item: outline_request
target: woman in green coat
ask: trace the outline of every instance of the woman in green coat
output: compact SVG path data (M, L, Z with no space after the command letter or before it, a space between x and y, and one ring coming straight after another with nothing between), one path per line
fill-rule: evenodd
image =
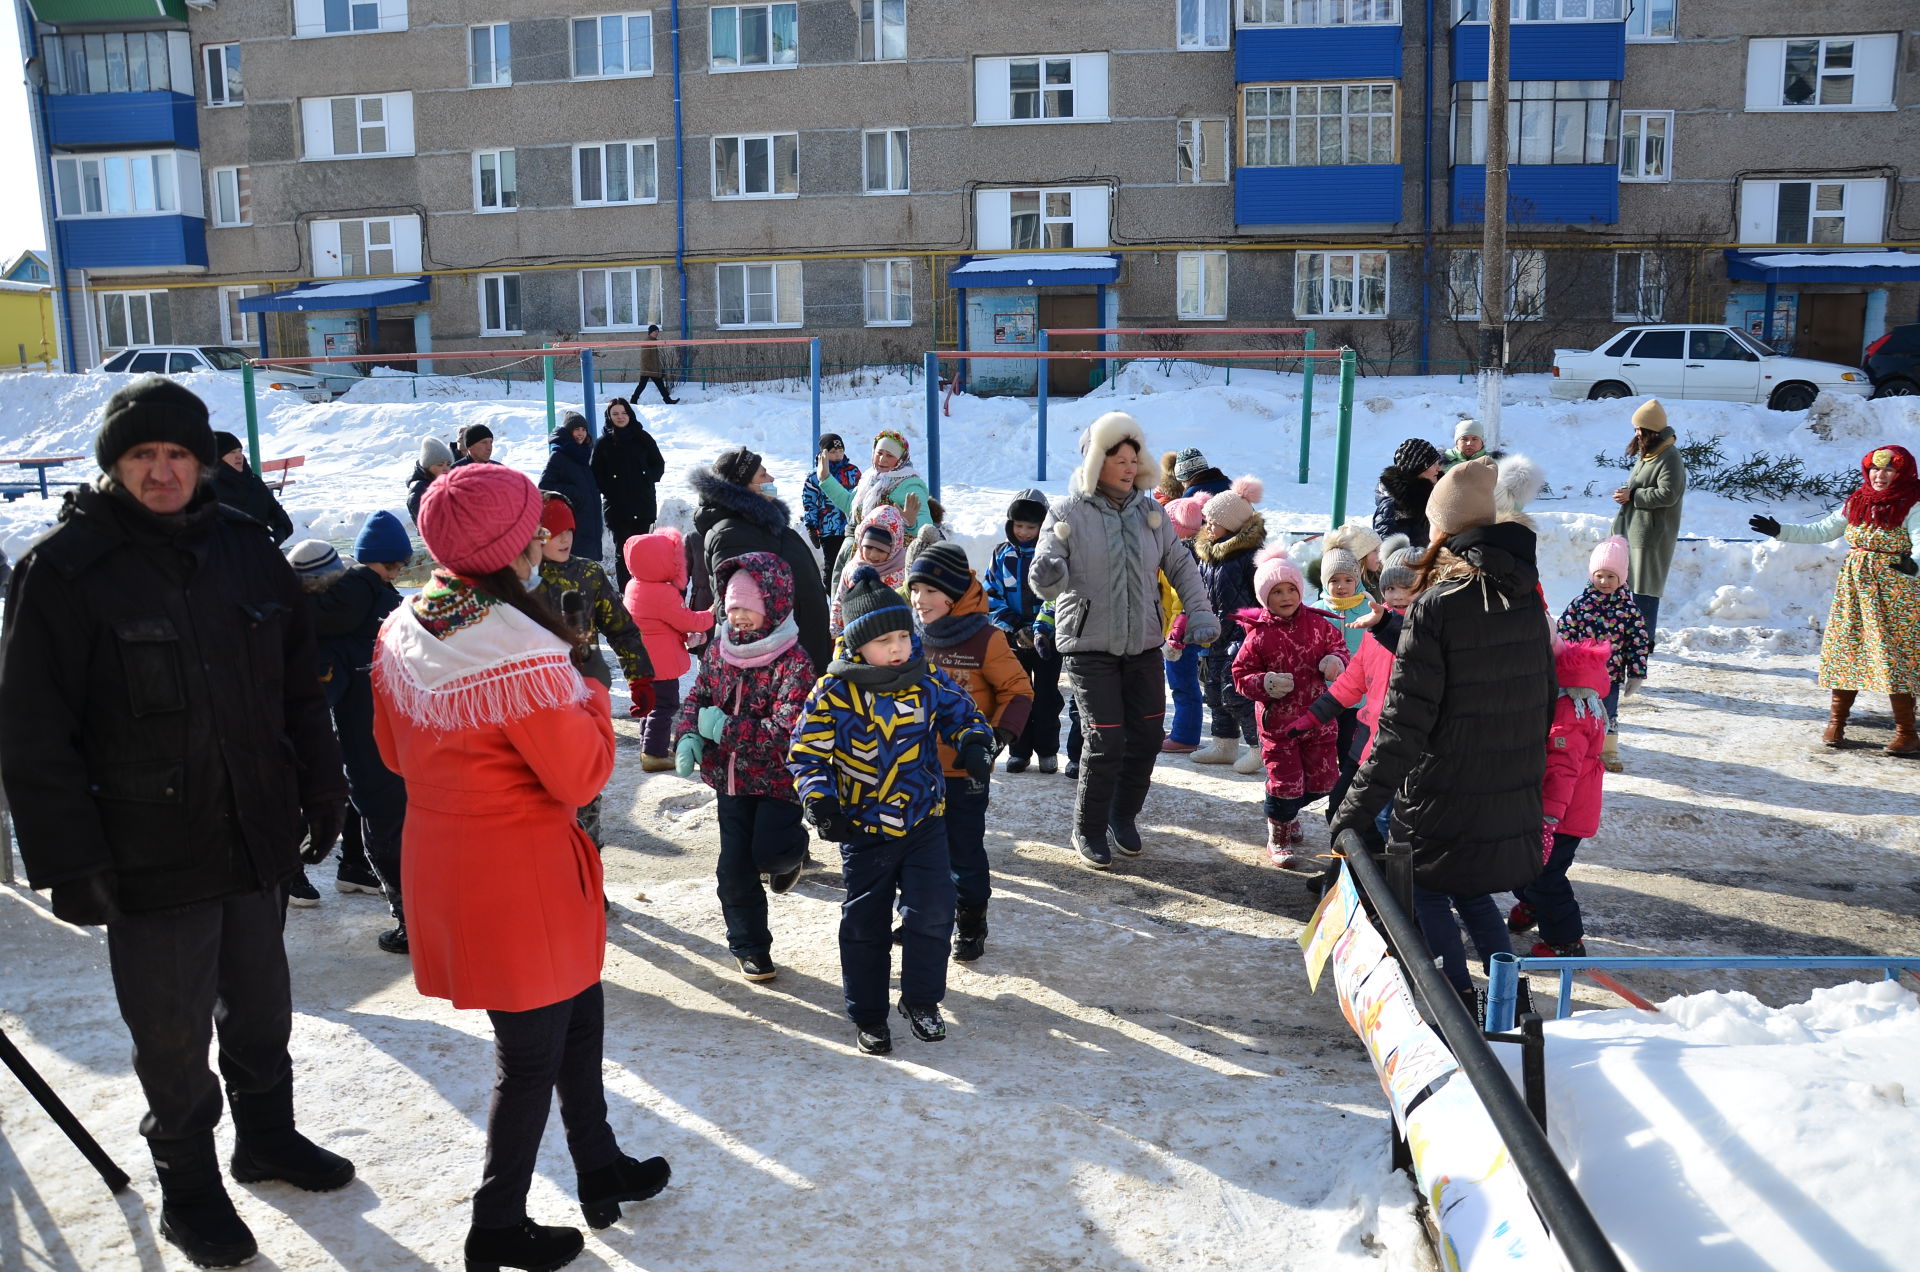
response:
M859 526L870 513L887 503L902 511L907 537L910 541L932 521L931 496L925 481L912 466L907 440L897 431L883 430L874 439L871 465L851 491L821 472L820 488L832 504L847 517L850 526ZM833 566L832 577L839 579L853 550L850 537ZM824 470L828 466L823 456L819 466Z
M1626 452L1634 462L1627 482L1612 495L1619 507L1610 532L1625 538L1629 546L1629 587L1644 616L1649 632L1655 632L1659 608L1676 546L1687 479L1674 430L1668 425L1665 410L1657 399L1648 399L1633 414L1634 437Z

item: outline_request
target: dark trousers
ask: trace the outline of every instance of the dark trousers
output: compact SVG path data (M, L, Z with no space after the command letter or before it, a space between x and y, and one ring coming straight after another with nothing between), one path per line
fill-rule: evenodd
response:
M1034 755L1056 756L1060 748L1060 716L1065 703L1059 687L1062 662L1059 656L1044 657L1035 650L1016 647L1015 651L1033 686L1033 702L1026 726L1009 749L1013 759L1027 759Z
M822 535L819 540L822 553L822 568L823 582L830 597L835 593L834 566L847 536L843 533L835 535Z
M133 1066L150 1107L139 1128L158 1148L211 1133L219 1121L223 1105L220 1083L208 1067L208 1049L217 1032L219 1070L229 1088L244 1095L264 1095L290 1080L289 1040L291 1025L289 974L283 941L284 894L275 887L176 908L124 915L107 926L109 962L118 1003L133 1040Z
M955 911L955 892L945 818L928 816L901 837L865 836L841 846L845 898L838 937L848 1018L861 1027L883 1024L888 1018L893 918L897 900L902 930L901 1001L916 1004L938 1004L944 998Z
M1359 723L1356 708L1348 708L1338 715L1338 754L1339 772L1326 804L1326 820L1330 823L1334 814L1342 802L1357 771L1359 750L1364 746L1366 731Z
M1186 646L1179 658L1166 664L1165 672L1172 701L1172 710L1167 732L1171 740L1188 745L1199 744L1205 697L1200 682L1201 647Z
M657 388L663 402L671 401L672 397L667 384L663 377L659 375L643 375L636 384L631 401L635 403L639 402L646 388L650 384Z
M670 753L673 718L679 709L681 698L680 685L677 679L659 678L652 681L655 698L654 708L645 718L642 725L642 749L644 754L664 758Z
M809 836L802 823L802 810L798 804L775 797L718 793L717 804L721 847L716 868L718 898L722 909L730 951L737 957L769 953L772 941L767 919L767 896L761 875L789 872L805 858Z
M526 1218L525 1202L553 1097L557 1091L569 1152L577 1171L586 1172L610 1165L620 1156L609 1122L602 1078L604 1017L603 989L598 981L570 999L521 1012L488 1011L495 1033L496 1077L487 1118L487 1146L482 1182L473 1199L473 1224L482 1227L511 1227Z
M1072 654L1066 660L1082 719L1088 731L1085 756L1076 791L1075 825L1090 842L1103 843L1109 824L1131 825L1145 803L1163 737L1166 690L1163 659L1156 648L1132 655Z
M1066 749L1069 762L1078 763L1082 756L1084 748L1084 734L1077 699L1069 694L1066 698L1066 706L1068 718L1068 731Z
M1314 795L1304 795L1299 797L1287 798L1268 794L1263 796L1263 810L1267 820L1283 823L1291 822L1297 819L1301 808L1320 796Z
M1661 598L1635 592L1632 597L1641 611L1650 636L1657 642L1657 622Z
M623 592L630 578L624 555L624 547L627 540L651 532L652 522L641 522L630 518L616 516L610 507L603 504L606 534L613 553L616 588Z
M1231 660L1223 657L1202 657L1202 677L1207 702L1211 715L1211 736L1218 738L1236 737L1249 745L1258 745L1256 710L1254 704L1235 689L1231 681Z
M1412 888L1415 914L1430 951L1439 962L1449 982L1461 993L1472 991L1472 981L1466 965L1465 951L1455 913L1465 925L1485 971L1494 953L1512 953L1506 924L1491 894L1456 896L1430 890L1415 884Z
M944 817L957 906L983 909L991 899L990 866L984 841L990 793L989 783L976 783L966 776L945 777L946 797Z
M1563 945L1582 940L1584 935L1581 911L1567 875L1582 838L1556 833L1552 852L1541 873L1534 881L1513 893L1519 900L1533 908L1537 921L1541 940L1550 944Z
M1602 699L1607 715L1607 733L1613 734L1618 732L1617 723L1618 706L1623 688L1623 681L1612 681L1608 694Z
M407 800L404 780L385 766L373 736L373 705L370 675L355 673L345 696L333 709L352 805L350 816L357 811L366 860L381 884L394 918L404 920L401 877L402 845Z

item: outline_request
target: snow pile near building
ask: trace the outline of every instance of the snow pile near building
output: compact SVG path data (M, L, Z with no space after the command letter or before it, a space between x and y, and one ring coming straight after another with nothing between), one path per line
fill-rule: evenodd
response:
M1548 1134L1597 1218L1629 1266L1647 1272L1684 1265L1691 1272L1824 1272L1909 1267L1920 1242L1920 1216L1911 1199L1920 1174L1920 1000L1896 983L1881 981L1818 989L1803 1003L1772 1009L1745 992L1711 992L1670 999L1655 1013L1628 1009L1588 1012L1547 1024ZM1518 1048L1496 1047L1518 1082Z

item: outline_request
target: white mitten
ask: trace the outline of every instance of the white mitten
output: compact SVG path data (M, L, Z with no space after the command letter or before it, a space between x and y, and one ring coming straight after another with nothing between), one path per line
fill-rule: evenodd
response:
M1294 678L1288 673L1269 672L1264 675L1263 688L1268 697L1275 700L1281 699L1292 693L1294 688Z
M1337 656L1329 654L1322 659L1318 665L1318 669L1323 678L1330 681L1339 676L1344 669L1345 665Z

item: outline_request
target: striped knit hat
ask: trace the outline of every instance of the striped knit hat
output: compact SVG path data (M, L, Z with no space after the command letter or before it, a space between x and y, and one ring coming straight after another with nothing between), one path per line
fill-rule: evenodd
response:
M881 577L872 567L863 565L854 571L841 598L841 610L843 617L843 636L847 650L855 653L862 646L893 631L912 631L912 611L898 592L886 586Z

